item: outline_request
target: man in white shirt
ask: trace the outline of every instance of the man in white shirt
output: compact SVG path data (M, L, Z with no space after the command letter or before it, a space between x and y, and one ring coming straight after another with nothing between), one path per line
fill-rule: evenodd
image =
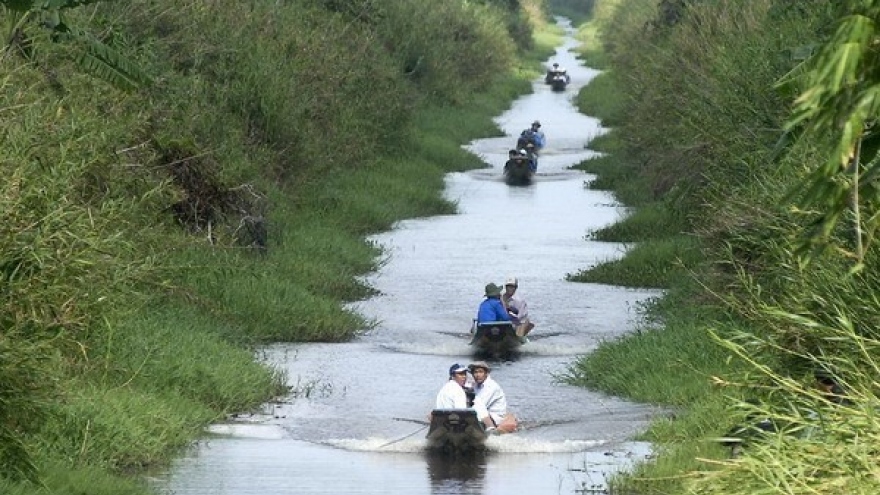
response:
M528 342L527 334L536 326L529 318L528 307L525 300L515 295L518 288L518 279L514 277L509 277L505 283L505 290L501 297L502 303L510 315L516 329L516 333L523 343Z
M474 379L475 403L481 403L487 410L493 424L498 432L507 433L515 431L517 427L517 422L515 416L509 412L506 396L500 385L494 379L489 376L491 370L489 365L484 361L478 361L469 365L469 369Z
M465 390L468 368L456 363L451 366L449 370L449 379L440 390L437 395L435 403L435 409L468 409L468 400ZM482 421L489 431L494 430L495 426L483 402L475 398L473 408L477 414L478 419Z

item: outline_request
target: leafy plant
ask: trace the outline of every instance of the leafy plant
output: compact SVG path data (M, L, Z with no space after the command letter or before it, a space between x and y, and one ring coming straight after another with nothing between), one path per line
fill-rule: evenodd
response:
M77 48L78 54L77 61L82 70L123 90L132 90L140 86L150 84L153 80L140 67L114 48L87 31L67 23L63 14L65 10L97 2L98 0L1 0L0 4L12 13L20 14L12 25L6 43L6 52L15 51L27 59L33 59L32 41L23 28L30 22L38 20L41 27L48 30L52 41L58 43L66 43Z
M849 255L857 261L855 269L859 269L880 225L880 184L876 181L880 175L880 134L876 131L880 111L880 54L875 50L880 37L880 0L849 1L848 13L841 18L833 35L804 65L781 82L780 86L799 84L802 88L786 126L787 132L803 129L803 137L815 142L828 159L809 174L795 190L803 190L800 207L815 208L815 220L808 240L810 245L820 248L826 246L835 228L848 213L852 216L852 238L854 245Z

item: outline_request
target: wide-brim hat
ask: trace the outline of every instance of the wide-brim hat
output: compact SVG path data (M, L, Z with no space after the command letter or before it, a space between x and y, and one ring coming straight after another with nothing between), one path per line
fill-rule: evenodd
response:
M481 368L489 372L491 371L491 368L486 361L477 361L472 363L468 366L469 370L473 373L474 369Z
M485 296L487 297L500 296L503 290L497 285L493 283L491 283L485 286Z

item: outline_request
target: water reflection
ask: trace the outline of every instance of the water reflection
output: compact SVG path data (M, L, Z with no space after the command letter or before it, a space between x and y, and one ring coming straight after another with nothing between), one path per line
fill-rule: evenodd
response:
M483 452L478 452L465 456L450 456L439 453L428 452L425 456L428 469L432 495L449 495L482 494L487 468L487 454Z

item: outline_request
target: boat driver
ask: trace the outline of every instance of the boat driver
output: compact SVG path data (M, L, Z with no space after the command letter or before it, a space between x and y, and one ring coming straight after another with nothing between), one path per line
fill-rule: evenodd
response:
M504 165L504 171L507 172L512 168L514 168L519 160L519 152L515 149L510 149L508 155L508 159Z
M478 326L487 323L502 321L510 322L511 318L500 300L501 296L501 288L493 283L491 283L485 286L485 298L479 306L476 321Z

